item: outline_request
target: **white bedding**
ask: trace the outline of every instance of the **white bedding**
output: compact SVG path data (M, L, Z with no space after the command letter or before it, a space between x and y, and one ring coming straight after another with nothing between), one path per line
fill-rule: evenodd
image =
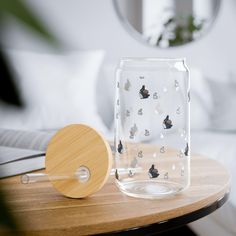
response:
M204 236L212 235L214 234L209 234L209 227L211 227L211 231L215 233L214 236L227 235L236 235L236 133L216 132L204 131L199 132L192 132L191 137L191 149L192 153L198 153L219 161L228 169L231 175L231 191L229 200L227 203L214 213L198 221L191 224L191 226L199 235ZM209 226L211 222L212 226ZM221 228L221 230L218 229ZM224 234L221 233L224 232Z

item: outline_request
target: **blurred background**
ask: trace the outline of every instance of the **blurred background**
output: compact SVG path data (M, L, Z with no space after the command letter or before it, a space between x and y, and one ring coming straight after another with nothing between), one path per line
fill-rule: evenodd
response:
M236 189L235 162L236 150L235 146L236 136L236 68L235 63L236 43L236 0L101 0L97 1L93 0L21 0L27 8L40 23L32 24L32 19L26 22L17 16L18 5L12 4L14 11L1 11L0 40L3 61L8 63L12 80L8 94L8 99L3 99L0 103L0 128L6 128L36 130L54 130L71 123L87 123L98 129L110 140L113 136L113 114L115 71L121 57L163 57L168 58L185 57L191 72L191 111L192 151L203 154L218 160L228 168L232 175L232 191L230 200L224 207L213 214L190 225L197 235L236 235L236 229L233 220L236 216ZM1 72L1 87L5 86L4 77ZM18 104L23 106L13 106L8 102ZM4 6L4 0L0 0L0 6ZM6 90L1 89L1 93L5 96Z
M113 96L114 70L121 57L186 57L188 66L192 68L192 76L198 75L218 81L234 80L236 73L234 63L236 29L233 25L236 7L234 0L228 0L224 3L218 0L198 1L186 1L182 0L176 1L145 1L141 10L142 1L109 1L103 0L98 2L90 0L84 1L71 0L68 4L65 0L54 1L43 0L39 1L27 0L24 2L32 9L34 13L63 46L66 52L78 52L77 56L84 52L83 58L89 55L85 53L90 51L90 56L97 59L100 63L98 67L99 75L97 88L99 92L106 90L106 93L98 93L98 111L106 125L110 128L112 124L113 116L110 112L113 108ZM22 69L25 60L29 60L28 68L31 72L31 77L35 74L39 77L45 77L40 82L46 79L44 64L39 64L37 69L31 69L31 63L41 61L38 56L48 53L54 49L39 37L31 32L20 23L9 17L1 27L1 42L3 48L7 50L8 58L17 53L13 60L14 71L20 76L26 71ZM208 97L208 90L201 84L202 90L200 95ZM23 83L22 87L27 86L33 91L29 84L24 85L25 80L21 78L16 83ZM31 55L27 52L38 52L38 54ZM110 99L102 99L105 94ZM178 38L173 41L173 34ZM22 93L30 93L23 89ZM106 101L106 109L102 104ZM181 23L185 24L181 30ZM47 68L52 72L54 68ZM22 126L26 121L21 121ZM178 37L179 33L184 36ZM18 60L23 64L19 65ZM44 62L49 67L49 63ZM57 66L53 64L51 67Z

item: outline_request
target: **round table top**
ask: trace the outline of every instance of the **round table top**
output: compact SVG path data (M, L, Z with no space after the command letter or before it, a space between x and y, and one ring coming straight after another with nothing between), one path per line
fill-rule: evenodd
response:
M181 224L188 223L209 214L226 201L228 195L230 184L230 178L228 173L224 167L216 161L205 157L195 155L191 157L191 186L184 192L175 196L164 199L154 200L148 200L129 197L119 191L117 187L114 183L114 177L113 175L101 190L90 197L83 199L72 199L64 197L54 189L50 183L40 183L24 185L20 184L19 176L4 179L0 181L5 187L9 195L8 200L12 207L14 215L18 218L22 226L22 230L28 234L47 235L54 235L62 233L65 235L81 235L107 233L155 225L155 230L164 229L166 225Z

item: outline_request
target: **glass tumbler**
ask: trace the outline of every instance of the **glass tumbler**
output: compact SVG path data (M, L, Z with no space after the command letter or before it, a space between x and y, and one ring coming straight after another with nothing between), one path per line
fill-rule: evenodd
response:
M189 186L190 182L190 95L189 72L184 59L135 58L125 58L120 61L119 67L116 72L116 90L115 113L115 172L116 182L120 190L130 196L145 198L161 198L181 192Z

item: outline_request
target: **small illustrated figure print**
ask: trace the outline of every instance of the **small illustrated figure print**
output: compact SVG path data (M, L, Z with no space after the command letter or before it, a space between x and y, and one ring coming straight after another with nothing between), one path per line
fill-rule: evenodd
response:
M179 129L180 137L184 138L186 133L187 132L183 129Z
M144 79L144 76L139 76L139 79Z
M179 89L179 83L176 79L175 82L175 88L177 92Z
M131 168L136 168L138 164L138 161L136 157L134 157L134 158L131 163L131 165L130 163Z
M162 109L160 104L158 103L155 107L155 113L159 115L161 115L163 113L163 109Z
M185 151L184 152L185 156L188 156L189 152L189 149L188 142L185 148Z
M167 115L163 122L164 128L165 129L170 129L173 125L172 126L172 122L169 118L169 115Z
M132 170L129 170L128 176L131 177L135 176L134 175L134 171L133 173Z
M145 99L149 97L150 96L149 92L145 87L145 85L143 85L139 92L141 99Z
M135 123L133 127L131 127L130 132L130 139L133 139L136 134L136 133L138 130L137 126Z
M165 147L163 145L160 149L160 153L165 153Z
M181 108L179 106L176 111L176 114L179 114L177 115L181 114Z
M141 158L143 157L143 151L141 149L138 153L138 157Z
M128 110L126 110L126 117L129 117L130 115L130 111Z
M116 168L115 175L115 177L118 181L119 179L118 170Z
M190 92L188 92L188 101L189 103L191 98L190 97Z
M116 113L116 119L119 119L119 113Z
M138 115L143 115L143 109L142 108L138 110Z
M149 130L145 129L145 134L143 135L147 136L150 136L150 134Z
M156 91L153 95L153 99L158 99L158 96Z
M124 86L124 89L127 91L131 90L130 89L131 84L128 78Z
M157 178L159 175L158 171L155 167L153 163L151 167L149 170L149 177L152 178Z
M168 179L168 173L167 171L164 175L164 179Z
M184 156L184 151L182 150L180 150L179 155L178 153L179 158L183 158Z
M118 146L118 148L117 149L120 154L124 153L123 152L123 146L121 141L120 139Z

